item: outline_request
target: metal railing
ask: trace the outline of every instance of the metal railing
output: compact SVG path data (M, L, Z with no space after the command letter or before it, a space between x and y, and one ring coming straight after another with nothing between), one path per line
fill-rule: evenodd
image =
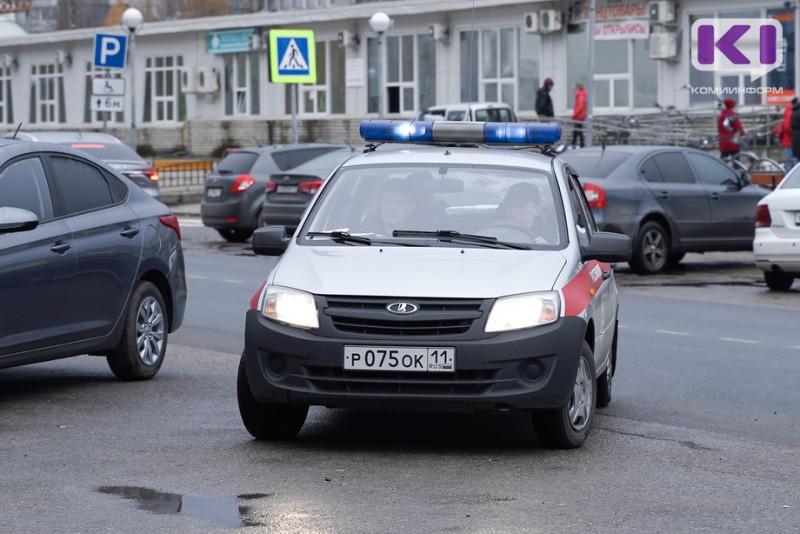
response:
M162 188L179 187L203 187L207 176L214 166L215 161L209 160L156 160L153 164L160 177L160 185Z

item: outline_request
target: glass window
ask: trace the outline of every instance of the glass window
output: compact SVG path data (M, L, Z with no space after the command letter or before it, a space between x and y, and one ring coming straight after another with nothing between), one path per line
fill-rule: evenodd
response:
M678 152L659 153L652 157L665 183L695 183L695 178L688 164L682 154Z
M25 209L34 213L41 220L53 218L53 210L51 198L42 164L37 156L13 162L0 171L0 206Z
M62 212L67 215L98 209L114 204L115 200L108 182L100 170L86 163L72 158L51 155L50 162L55 178L58 182L62 200Z
M423 110L436 104L436 42L426 35L417 35L418 81L418 108Z
M143 122L174 122L185 119L185 99L178 82L183 62L182 56L159 56L145 58L145 88L143 118Z
M13 107L11 76L11 67L0 66L0 123L6 123L10 124L14 122Z
M368 104L367 109L369 113L379 113L379 77L378 72L380 47L377 38L367 38L367 64Z
M715 158L700 154L687 153L687 157L701 183L708 185L723 186L737 186L739 182L738 178L732 169Z
M795 45L797 23L795 9L792 7L784 7L779 9L773 9L767 10L767 16L774 18L780 22L783 29L783 38L785 45L783 61L782 65L768 73L766 85L770 88L780 88L792 92L795 88L795 61L796 56Z
M665 181L660 171L658 166L655 162L654 158L649 158L641 165L640 172L643 178L648 182L656 183Z
M257 53L224 54L224 73L223 77L224 103L224 112L226 116L245 115L259 115L259 65Z
M30 109L30 123L66 123L66 113L63 94L63 65L49 65L36 65L32 66Z
M521 31L518 33L519 37L518 88L518 104L517 106L519 110L535 110L535 95L537 90L541 83L540 62L540 47L541 39L539 35Z
M259 156L257 153L246 151L235 151L228 154L220 163L217 170L221 174L231 174L236 175L249 173Z
M461 102L472 102L478 100L478 81L479 77L478 68L478 31L460 32L460 98Z

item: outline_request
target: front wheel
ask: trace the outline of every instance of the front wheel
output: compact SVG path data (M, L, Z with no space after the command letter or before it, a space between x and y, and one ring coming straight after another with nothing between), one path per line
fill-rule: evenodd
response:
M152 283L144 281L134 290L127 312L122 337L118 345L107 357L108 365L117 378L127 381L151 379L157 374L162 364L166 352L169 322L166 307L161 293Z
M764 274L765 281L769 289L777 291L788 291L793 284L794 280L793 276L781 271L765 271Z
M305 405L300 405L280 403L269 403L260 401L253 396L247 376L246 370L245 355L243 354L239 363L237 382L237 398L241 418L245 427L252 436L259 440L286 440L295 436L300 430L306 419L309 407Z
M670 248L668 235L660 223L649 221L642 226L634 246L633 255L629 263L630 266L633 271L640 274L655 274L664 270L668 262L670 254Z
M595 373L594 359L591 347L584 340L572 393L567 402L561 407L554 410L535 410L532 414L534 428L540 443L550 448L569 449L578 447L583 444L590 431L595 411L596 400Z

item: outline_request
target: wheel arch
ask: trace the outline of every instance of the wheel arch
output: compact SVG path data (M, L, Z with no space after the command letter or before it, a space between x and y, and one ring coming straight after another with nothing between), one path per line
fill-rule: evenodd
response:
M174 305L172 292L171 292L169 283L164 274L157 270L149 270L142 275L139 282L146 281L151 283L157 288L161 295L167 308L169 324L168 326L169 332L173 332L174 310Z

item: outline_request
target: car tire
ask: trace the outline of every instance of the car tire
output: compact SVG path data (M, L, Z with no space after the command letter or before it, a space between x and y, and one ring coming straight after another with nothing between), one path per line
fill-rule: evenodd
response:
M118 379L126 381L147 380L153 378L161 368L166 353L169 324L168 312L161 294L154 284L143 280L135 289L128 305L122 336L117 347L107 355L107 361L111 370Z
M236 243L242 243L247 241L253 234L253 230L231 229L219 229L218 231L219 235L229 242Z
M618 323L615 323L615 327L609 363L606 369L601 376L597 378L597 392L596 407L601 408L607 407L610 403L612 399L612 393L613 375L615 370L617 350L618 328Z
M632 270L639 274L655 274L664 270L667 265L670 254L670 249L669 238L662 225L653 221L649 221L642 226L637 237L632 257L629 263Z
M788 291L794 283L794 276L781 271L765 271L764 276L765 282L769 289L777 291Z
M580 356L579 363L572 394L564 405L557 409L537 410L532 411L533 424L538 439L541 444L549 448L568 449L576 448L583 444L591 428L595 411L597 391L596 387L594 359L591 346L584 340Z
M243 353L239 364L237 380L237 397L240 414L244 426L251 435L258 440L285 440L293 438L299 431L305 422L309 408L307 405L279 403L267 403L257 400L252 393L247 376L245 358Z

